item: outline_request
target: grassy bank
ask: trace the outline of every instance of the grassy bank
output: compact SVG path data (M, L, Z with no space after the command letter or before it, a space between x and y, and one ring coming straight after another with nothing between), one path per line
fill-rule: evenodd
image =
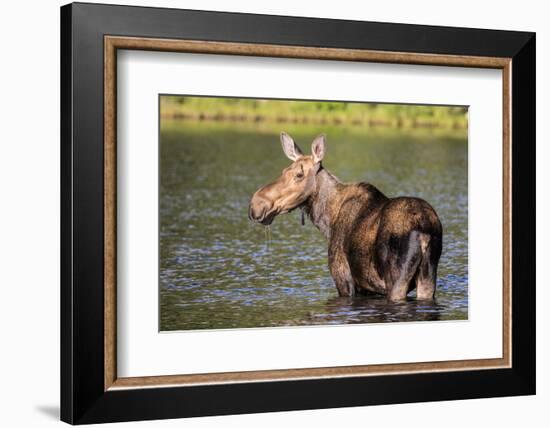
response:
M171 119L195 121L259 122L322 125L327 124L353 126L378 126L391 127L467 129L467 108L460 107L362 103L272 100L254 99L174 96L162 96L160 102L161 119Z

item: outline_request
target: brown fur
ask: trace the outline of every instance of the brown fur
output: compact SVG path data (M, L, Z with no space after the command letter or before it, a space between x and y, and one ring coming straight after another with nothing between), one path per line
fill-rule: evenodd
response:
M324 136L319 136L312 144L312 156L305 156L288 135L282 133L283 150L294 163L285 169L279 179L259 189L251 199L249 217L265 225L270 224L276 215L288 212L298 207L303 208L315 226L324 234L328 241L328 262L330 272L340 296L351 296L357 293L374 293L387 295L390 300L402 300L416 287L418 299L433 299L435 294L437 267L442 247L442 228L435 210L424 200L412 197L388 198L375 187L366 183L344 184L322 167L321 163L325 150Z

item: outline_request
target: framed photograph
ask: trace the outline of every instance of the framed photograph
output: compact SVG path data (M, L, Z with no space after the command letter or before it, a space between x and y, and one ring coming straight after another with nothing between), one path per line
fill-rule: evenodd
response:
M75 3L61 7L61 223L61 419L76 424L535 394L535 39L533 33Z

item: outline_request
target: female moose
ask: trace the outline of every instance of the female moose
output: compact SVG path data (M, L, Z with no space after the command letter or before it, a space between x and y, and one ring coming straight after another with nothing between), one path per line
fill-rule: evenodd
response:
M328 265L340 296L352 296L360 292L386 295L391 301L404 300L409 292L416 288L418 299L433 299L435 295L437 268L442 248L442 227L436 212L425 200L412 197L388 198L375 187L367 183L344 184L321 165L326 149L325 135L320 135L312 142L312 155L306 156L289 135L281 132L281 141L284 153L293 163L283 171L279 178L256 191L250 201L249 218L264 225L269 225L277 215L287 213L297 208L302 208L313 223L328 240Z

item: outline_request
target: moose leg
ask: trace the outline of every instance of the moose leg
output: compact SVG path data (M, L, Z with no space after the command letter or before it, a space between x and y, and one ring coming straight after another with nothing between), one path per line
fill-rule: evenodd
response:
M431 300L434 298L436 286L436 276L435 269L426 269L430 272L420 273L420 271L416 281L417 295L417 300ZM423 270L426 268L420 268Z
M329 254L329 269L337 289L340 296L354 296L356 291L356 286L351 274L350 268L346 257L343 251L336 251L333 253Z
M431 300L434 298L436 287L437 267L441 250L440 240L433 239L435 240L428 241L421 261L418 270L416 279L417 299L422 300Z
M388 244L384 266L385 271L384 278L386 284L387 296L389 300L394 301L405 300L411 283L416 273L422 258L422 254L420 238L421 233L414 231L407 236L398 238L396 237L392 238Z

